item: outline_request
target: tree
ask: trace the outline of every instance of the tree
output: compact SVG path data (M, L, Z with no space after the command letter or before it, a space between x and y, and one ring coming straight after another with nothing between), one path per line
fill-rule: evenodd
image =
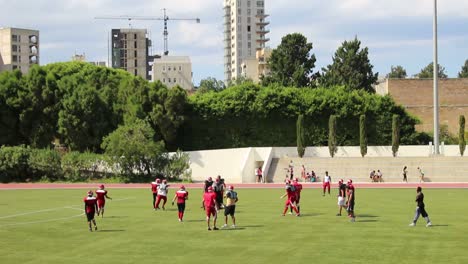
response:
M360 131L360 148L361 156L364 157L367 153L367 140L366 121L366 117L363 113L363 115L360 115L359 125Z
M213 91L217 92L222 90L226 88L223 81L219 80L215 79L217 78L207 77L209 78L203 79L200 82L199 88L198 86L197 92L203 93L204 92Z
M422 71L418 74L416 76L421 79L427 78L429 79L433 78L433 62L431 62L424 68L420 70ZM445 72L445 68L439 64L438 65L438 77L441 78L446 78L448 77L446 73Z
M270 74L262 79L262 84L267 85L273 83L277 83L284 86L301 87L306 87L311 85L311 81L312 71L315 66L316 59L314 54L310 54L313 47L312 43L308 43L306 37L299 33L292 33L294 34L289 34L283 37L280 45L272 51L271 56L268 61L270 69Z
M335 115L331 115L329 119L329 135L328 142L329 150L331 157L335 157L334 156L337 151L337 141L336 136L337 138L336 132L337 124L336 117Z
M110 156L114 165L121 168L122 172L127 176L130 181L143 178L152 179L158 172L161 173L167 164L167 158L164 153L164 144L162 141L156 142L153 140L154 136L154 131L148 123L144 120L136 119L132 123L120 126L113 132L104 138L102 146L108 156Z
M391 65L391 72L385 77L390 78L394 78L403 79L407 77L407 73L405 69L401 66L400 65L396 66Z
M465 135L465 119L464 115L460 115L459 118L459 146L461 157L462 155L463 157L466 146Z
M297 142L297 149L299 157L303 158L305 151L306 147L305 144L304 125L304 117L301 113L298 117L296 124Z
M368 56L368 47L361 49L361 42L356 38L351 41L344 41L341 47L338 48L333 57L333 63L325 68L321 68L323 72L318 83L326 87L339 86L344 86L348 89L353 90L358 89L362 89L369 92L375 92L373 86L377 81L378 77L378 73L374 74L372 70L373 66L370 62Z
M462 67L461 71L458 74L458 78L468 78L468 58L465 62L465 63Z
M397 115L393 115L392 122L392 152L394 157L396 157L397 152L398 152L400 140L400 125L399 116Z

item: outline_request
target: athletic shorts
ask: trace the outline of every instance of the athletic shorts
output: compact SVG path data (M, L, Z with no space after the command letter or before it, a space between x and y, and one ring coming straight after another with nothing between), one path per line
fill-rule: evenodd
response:
M354 207L355 203L354 201L350 201L348 207L347 206L347 211L350 212L354 211Z
M300 196L299 194L296 198L295 203L298 204L300 203Z
M296 206L294 205L296 201L296 200L295 198L291 198L291 199L286 200L285 206Z
M326 187L330 188L330 182L324 182L323 185L324 189Z
M220 205L223 203L223 198L222 193L217 194L219 193L216 194L216 199L215 199L219 206Z
M215 207L209 207L205 209L206 213L206 216L209 217L212 215L214 218L216 215L216 211Z
M225 207L224 215L227 216L229 215L234 216L235 212L236 205L230 205Z
M185 203L177 203L178 211L179 212L184 212L185 210Z
M94 219L95 217L95 212L93 211L94 212L86 213L87 219L88 222Z
M105 200L97 200L98 209L99 208L104 208L105 204Z
M345 201L344 197L339 196L338 199L338 204L337 202L338 206L344 206L345 205Z

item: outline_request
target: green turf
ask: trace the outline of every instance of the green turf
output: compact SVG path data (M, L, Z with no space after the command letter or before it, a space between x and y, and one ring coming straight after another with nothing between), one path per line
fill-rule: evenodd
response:
M280 263L309 261L315 263L468 263L467 243L468 218L466 213L465 190L457 189L425 189L426 207L434 226L427 229L422 218L414 228L409 227L415 208L415 189L358 189L356 193L356 204L357 222L351 224L345 216L338 217L335 195L323 197L318 189L305 189L302 195L302 217L280 216L284 200L278 199L284 192L280 189L238 189L239 199L237 210L238 229L232 230L207 231L201 204L201 191L191 189L184 223L177 222L177 209L168 203L167 210L154 212L151 207L151 192L145 189L111 189L108 194L115 199L108 202L105 219L98 218L99 232L88 232L84 215L70 218L81 214L82 200L86 190L0 190L0 263L116 263ZM23 214L45 209L52 210L29 214ZM62 219L58 221L31 223L56 219Z

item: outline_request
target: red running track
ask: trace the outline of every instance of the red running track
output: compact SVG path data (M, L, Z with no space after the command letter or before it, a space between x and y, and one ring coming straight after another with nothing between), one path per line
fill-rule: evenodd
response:
M100 183L81 183L77 184L71 183L10 183L6 184L0 184L0 190L36 189L97 189ZM468 188L468 182L456 182L452 183L444 182L429 182L425 183L354 183L355 187L360 188L415 188L418 186L425 188ZM242 184L231 184L236 188L284 188L284 184L278 183L268 183L264 184L252 183L244 183ZM134 189L150 188L150 183L146 184L115 184L105 184L106 188L111 189L115 188ZM302 183L304 188L321 188L323 184L319 183ZM204 183L190 183L183 185L187 188L202 188ZM169 183L175 188L179 187L182 183Z

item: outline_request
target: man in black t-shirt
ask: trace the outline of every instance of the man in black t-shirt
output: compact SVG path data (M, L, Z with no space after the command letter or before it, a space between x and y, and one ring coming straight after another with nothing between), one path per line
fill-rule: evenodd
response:
M223 209L224 207L223 198L224 190L225 186L224 179L220 178L222 177L218 175L215 181L212 186L215 194L216 194L216 202L218 207L216 208L219 208Z
M204 191L206 194L208 187L210 187L214 184L213 183L212 177L208 177L206 181L205 179L204 186Z
M351 179L349 179L347 183L347 186L348 192L347 206L348 216L352 219L349 221L354 222L355 222L354 206L355 204L355 188L353 184Z
M346 189L346 184L344 184L343 179L340 179L338 183L338 202L339 212L337 215L337 216L341 216L342 209L345 208Z
M415 226L418 219L421 214L427 222L426 227L430 227L433 225L432 224L427 213L425 209L424 198L424 194L422 193L422 189L421 187L417 187L417 194L416 199L417 207L415 213L415 215L413 221L409 226Z

